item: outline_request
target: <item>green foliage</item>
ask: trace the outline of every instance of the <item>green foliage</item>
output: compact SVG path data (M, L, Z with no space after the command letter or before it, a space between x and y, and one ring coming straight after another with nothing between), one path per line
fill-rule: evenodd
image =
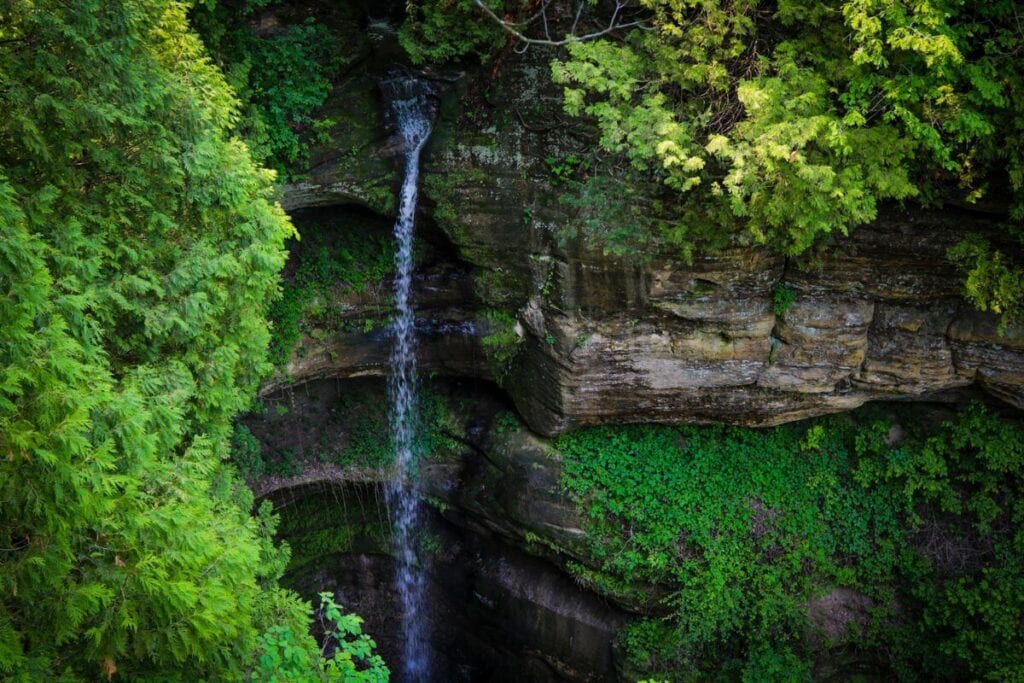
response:
M495 309L489 309L484 312L487 332L481 338L483 349L495 378L499 385L503 383L511 370L512 364L521 347L522 340L516 331L517 319L510 313Z
M245 479L250 481L258 478L263 474L264 466L260 442L245 425L236 424L231 440L231 460L239 472Z
M987 240L975 235L962 241L950 250L949 257L966 275L964 286L964 296L981 310L990 311L1000 315L1000 331L1004 330L1007 325L1024 322L1024 267L1017 265L1003 251L993 248Z
M790 308L795 301L797 296L796 292L788 288L780 283L773 292L773 311L778 316L783 316Z
M474 0L419 0L407 3L407 15L398 33L400 42L413 64L453 61L474 53L485 58L505 42L505 34L500 27L481 17ZM487 5L500 14L503 0L487 0Z
M515 433L521 428L520 423L514 412L505 410L498 414L494 421L493 432L498 436Z
M266 161L285 178L289 169L307 161L308 150L304 141L300 140L299 132L312 128L315 122L312 115L324 102L331 89L330 75L337 72L345 61L339 57L340 47L326 28L310 19L303 24L291 26L272 38L250 37L237 47L244 56L232 66L232 74L241 79L241 70L247 71L247 85L238 92L250 103L245 111L242 132L250 143L256 158Z
M563 183L573 177L578 172L587 168L589 164L579 157L575 155L568 155L564 157L547 156L545 161L554 183Z
M373 653L373 648L377 646L372 639L361 631L362 618L353 614L342 614L339 606L335 604L329 593L320 593L321 605L318 611L318 615L325 630L327 638L333 639L336 649L333 658L328 661L327 669L337 681L361 681L367 683L386 683L389 679L389 671L381 658Z
M302 472L302 466L296 457L296 452L294 448L285 448L276 452L271 456L264 456L265 459L263 469L268 474L284 477L290 477L298 475Z
M353 491L339 491L330 487L280 506L280 523L278 534L292 549L287 568L290 574L307 567L314 569L324 563L324 558L336 553L386 553L390 551L391 531L386 509L378 505L379 499L375 492L355 490L355 496L348 495Z
M421 556L432 557L438 556L442 551L444 546L442 540L438 535L429 533L420 536L418 543L419 552Z
M326 460L342 465L363 465L377 467L386 467L393 462L395 455L392 440L390 436L388 405L378 397L367 394L356 394L343 397L340 403L340 414L344 416L348 429L348 442L345 447L327 456ZM423 436L421 432L417 432L417 437Z
M345 416L349 431L347 447L323 458L340 465L359 465L375 467L387 467L395 461L394 445L390 436L388 404L373 395L356 395L345 396L341 403L341 414ZM424 390L420 392L417 410L418 427L412 451L422 458L441 457L446 454L460 451L459 443L451 434L459 432L451 417L447 402L442 395L430 390Z
M332 88L331 78L348 62L336 35L312 17L284 27L269 35L257 34L252 27L251 16L257 9L281 4L274 0L240 0L200 3L193 11L193 20L206 44L223 70L242 103L238 129L249 145L254 159L277 170L281 180L294 177L293 171L308 162L308 141L333 122L314 119L313 115L324 103Z
M743 683L761 683L765 681L772 681L782 683L808 683L813 680L811 662L798 656L790 647L757 646L753 650L740 673Z
M309 608L276 585L289 553L270 542L277 521L266 504L252 516L253 498L227 462L233 415L248 405L261 377L268 373L266 308L276 293L291 225L273 198L272 173L255 166L245 145L229 136L237 105L227 84L187 25L184 5L172 1L6 3L0 9L0 290L0 493L0 670L8 680L130 680L243 680L256 662L260 635L273 628L290 629L302 657L318 658L316 644L306 632ZM235 446L251 449L252 442L239 432Z
M1004 424L976 405L963 412L957 421L944 423L937 434L897 447L886 446L884 426L878 424L858 436L858 451L863 455L855 475L863 487L890 487L901 496L905 516L919 523L919 510L936 510L943 515L943 531L952 538L968 538L989 546L988 557L952 557L957 566L954 575L941 578L924 570L912 575L909 591L922 607L921 620L896 628L888 635L900 646L895 651L901 670L912 670L923 660L926 670L951 678L987 678L993 680L1015 680L1024 675L1024 644L1018 639L1024 612L1024 531L1020 523L1024 516L1024 430Z
M522 208L522 216L521 221L524 227L528 228L532 226L534 220L533 209L527 206Z
M356 614L343 614L330 593L319 593L320 605L316 611L316 617L324 630L326 641L333 649L333 656L328 658L310 657L310 653L298 643L291 629L286 626L275 626L259 637L260 653L258 665L251 680L260 683L317 683L321 682L368 683L386 683L390 677L390 672L380 657L373 652L376 644L367 634L362 633L362 619Z
M638 666L644 670L665 672L670 671L675 662L680 644L680 632L670 620L644 619L633 622L622 631L619 639L633 666Z
M363 291L372 284L379 283L390 275L393 269L393 243L384 236L372 234L367 223L352 215L340 224L311 224L305 227L305 242L293 244L291 258L299 262L294 274L283 286L281 298L273 304L269 314L274 327L270 350L271 359L278 368L286 364L301 337L319 327L333 329L349 327L348 332L357 330L334 301L335 295ZM360 321L360 329L367 322L373 324L381 321Z
M1024 646L1010 634L1024 616L1023 569L1024 534L1015 528L1024 513L1024 431L975 406L934 433L914 429L897 445L887 421L868 418L863 426L848 418L831 418L763 431L728 428L604 427L565 435L556 444L565 455L564 486L577 499L591 540L591 556L608 584L661 584L669 589L670 620L638 622L622 635L633 668L683 681L715 671L735 671L750 680L808 680L806 604L829 587L849 587L873 599L875 621L863 624L860 643L882 647L891 657L890 665L905 679L934 675L968 679L1019 673L1024 665ZM953 573L920 541L926 531L952 545L992 546L992 554L973 557ZM895 620L897 605L905 618Z
M879 200L935 196L958 185L961 196L972 202L985 192L991 177L1007 167L1020 205L1024 192L1021 102L1024 76L1014 48L1023 38L1012 2L939 4L845 0L824 3L786 0L767 12L759 2L641 0L644 29L634 29L620 40L611 37L568 44L568 57L552 63L553 78L564 86L565 111L597 121L602 149L623 159L617 168L607 164L589 183L617 182L640 188L646 180L671 188L680 207L666 220L643 220L642 213L624 229L614 227L621 217L606 211L599 200L607 193L592 192L583 220L589 234L610 243L611 251L640 249L651 240L678 247L687 255L707 232L734 234L736 225L743 225L741 238L769 244L788 254L800 254L824 235L844 232L875 217ZM648 189L645 203L662 201L663 194Z

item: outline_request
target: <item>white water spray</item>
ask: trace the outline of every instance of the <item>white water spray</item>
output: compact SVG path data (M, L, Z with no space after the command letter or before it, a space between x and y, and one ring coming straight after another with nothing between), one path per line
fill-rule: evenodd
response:
M403 679L410 681L427 681L429 672L429 658L426 643L426 628L421 610L424 600L425 579L417 561L414 534L417 526L418 500L416 479L417 405L416 346L413 311L410 302L413 245L420 152L431 131L431 121L421 96L391 102L404 148L404 175L401 191L398 219L394 227L396 246L395 306L397 313L393 326L393 341L389 387L392 435L396 454L395 473L387 488L388 503L393 514L394 540L398 557L397 586L402 607Z

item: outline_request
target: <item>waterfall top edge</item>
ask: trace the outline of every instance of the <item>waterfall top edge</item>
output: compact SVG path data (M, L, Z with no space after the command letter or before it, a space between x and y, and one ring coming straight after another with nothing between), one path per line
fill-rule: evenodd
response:
M391 69L378 82L378 86L385 101L389 101L397 99L410 99L416 97L429 97L436 98L440 97L439 89L432 78L425 73L404 69Z
M411 147L417 150L424 145L432 129L440 108L440 91L436 84L422 75L405 71L392 71L379 81L378 85L384 105L384 122L385 128L398 134L406 148Z

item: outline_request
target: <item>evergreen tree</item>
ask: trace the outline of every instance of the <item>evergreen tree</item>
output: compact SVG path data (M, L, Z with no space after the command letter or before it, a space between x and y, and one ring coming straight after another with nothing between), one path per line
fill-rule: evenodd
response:
M231 418L247 405L268 365L266 308L277 293L284 241L294 230L272 195L273 174L254 165L245 145L230 136L236 109L234 96L186 23L187 4L170 0L23 0L0 3L0 594L0 674L15 680L184 680L237 680L251 675L271 628L288 628L313 681L324 668L308 630L308 606L276 586L287 554L269 541L275 521L266 507L252 517L252 497L224 462Z

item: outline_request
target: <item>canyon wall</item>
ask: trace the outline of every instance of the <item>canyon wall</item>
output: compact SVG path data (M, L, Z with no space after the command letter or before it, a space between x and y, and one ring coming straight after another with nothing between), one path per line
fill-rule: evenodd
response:
M532 429L547 436L585 425L632 422L774 424L853 408L871 400L936 399L973 386L1017 407L1024 407L1024 329L997 330L996 316L980 313L960 297L961 277L946 260L946 250L969 231L994 234L996 217L961 210L884 207L877 221L838 238L819 254L792 261L757 245L738 245L685 262L678 253L662 252L640 259L609 256L578 238L560 238L574 213L558 199L564 190L544 159L561 159L593 144L584 128L560 115L559 92L549 81L546 55L537 49L525 55L504 55L500 67L430 75L443 92L436 132L426 153L421 238L443 246L450 258L422 267L415 291L423 333L422 364L433 373L496 378L485 344L488 312L500 311L517 319L514 358L499 378ZM309 207L359 205L389 216L395 143L380 126L342 126L315 157L305 181L283 187L283 204L297 215ZM314 378L385 374L388 349L382 334L330 332L325 338L303 341L302 350L264 391ZM333 94L331 108L362 121L381 121L374 69L381 60L366 58ZM387 287L376 300L345 302L358 315L359 306L387 307ZM780 289L790 293L792 304L780 307L774 300Z

